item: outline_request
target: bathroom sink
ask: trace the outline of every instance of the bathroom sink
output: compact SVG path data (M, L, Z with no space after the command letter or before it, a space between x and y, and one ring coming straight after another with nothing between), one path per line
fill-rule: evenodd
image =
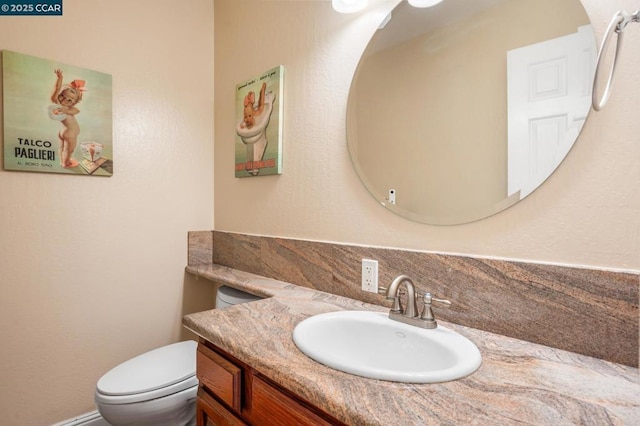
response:
M293 333L293 340L301 352L316 361L334 369L363 377L405 383L435 383L459 379L472 373L480 366L482 359L477 346L465 337L443 326L432 329L424 329L391 320L386 313L366 311L340 311L321 314L305 319L296 326Z

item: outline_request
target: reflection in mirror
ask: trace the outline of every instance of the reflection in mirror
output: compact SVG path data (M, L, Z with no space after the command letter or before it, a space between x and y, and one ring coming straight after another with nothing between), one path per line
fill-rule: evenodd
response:
M595 38L585 11L579 0L447 0L431 8L419 9L402 2L393 10L391 20L373 36L360 61L350 91L347 116L347 139L354 166L366 187L387 208L409 219L429 224L454 224L470 222L492 215L512 205L532 192L552 173L568 153L583 125L591 104L591 84L596 53Z

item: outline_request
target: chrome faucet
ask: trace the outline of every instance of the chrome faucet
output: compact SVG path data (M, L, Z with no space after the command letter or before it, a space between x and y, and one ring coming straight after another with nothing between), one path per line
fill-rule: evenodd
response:
M432 310L432 303L437 302L447 307L452 303L448 300L434 298L428 291L422 296L417 296L423 298L424 304L421 314L418 314L417 299L414 282L408 276L404 275L400 275L393 280L387 291L386 298L393 301L393 305L389 315L390 319L427 329L433 329L437 327L437 323ZM400 299L400 287L403 283L406 287L407 301L407 308L403 309Z

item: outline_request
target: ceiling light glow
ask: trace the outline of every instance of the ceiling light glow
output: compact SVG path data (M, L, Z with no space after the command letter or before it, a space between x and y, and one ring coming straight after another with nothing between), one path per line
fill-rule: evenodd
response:
M415 7L424 8L430 7L434 6L442 1L443 0L408 0L409 4Z
M341 13L352 13L357 12L363 9L367 6L368 0L332 0L332 5L334 10Z

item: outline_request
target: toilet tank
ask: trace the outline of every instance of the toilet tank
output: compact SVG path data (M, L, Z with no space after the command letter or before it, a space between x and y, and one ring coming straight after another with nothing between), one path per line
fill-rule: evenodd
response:
M252 294L227 286L221 286L217 291L215 308L223 308L228 306L232 306L238 304L245 303L262 299L262 297L256 296Z

